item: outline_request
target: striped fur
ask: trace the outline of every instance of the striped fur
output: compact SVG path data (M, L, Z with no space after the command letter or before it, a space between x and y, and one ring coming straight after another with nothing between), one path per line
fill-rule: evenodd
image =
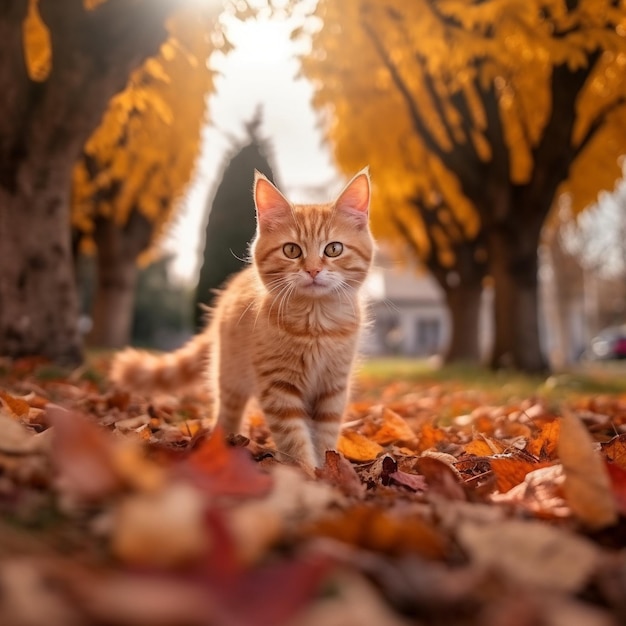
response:
M188 379L208 362L208 381L214 400L217 420L227 432L238 432L244 408L252 394L258 399L281 457L311 467L323 465L325 451L336 447L341 421L348 397L350 377L364 315L360 289L369 271L373 253L373 243L368 224L370 188L368 173L364 170L355 176L334 203L315 205L293 205L264 177L258 173L255 182L255 202L257 209L257 234L251 248L253 263L231 279L221 294L205 331L181 350L158 361L136 352L123 352L113 365L112 378L120 385L144 389L151 378L159 387L176 379L176 361Z

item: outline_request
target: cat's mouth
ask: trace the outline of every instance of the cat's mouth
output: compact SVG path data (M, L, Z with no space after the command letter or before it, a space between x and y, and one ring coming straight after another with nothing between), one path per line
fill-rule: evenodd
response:
M301 285L301 287L305 292L312 293L319 293L323 292L328 291L329 287L328 283L319 281L315 279L313 279Z

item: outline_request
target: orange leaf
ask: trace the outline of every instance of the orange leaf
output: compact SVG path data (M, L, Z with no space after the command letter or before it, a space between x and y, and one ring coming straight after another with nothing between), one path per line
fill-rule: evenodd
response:
M416 434L402 417L395 412L385 407L382 413L383 423L377 432L372 436L372 440L381 445L387 445L399 441L410 441L416 439Z
M449 549L447 539L435 528L419 517L414 515L405 517L391 516L379 507L359 505L342 512L339 516L328 517L312 525L311 534L318 536L330 537L351 545L355 545L367 549L394 555L405 555L409 553L416 553L425 558L434 559L443 558Z
M216 427L210 437L203 439L200 444L191 454L186 463L186 468L191 470L191 478L209 491L213 496L234 496L239 497L263 495L269 491L272 485L272 480L270 476L261 470L251 457L250 453L243 448L226 445L222 428Z
M490 456L501 453L506 447L499 441L491 439L484 435L482 435L471 441L464 446L464 449L467 454L471 454L477 456Z
M504 493L523 482L527 474L534 470L550 465L550 463L535 462L513 456L501 457L493 458L489 460L491 468L496 478L496 485L499 492Z
M338 450L347 458L354 461L370 461L375 459L383 450L382 446L374 442L355 431L347 430L342 432L338 444Z
M551 418L544 420L536 420L534 425L538 428L538 432L532 435L530 440L527 445L526 451L538 458L544 460L555 458L558 443L561 425L560 419L556 418Z
M429 423L425 423L421 428L418 446L417 450L421 452L430 449L437 449L437 443L444 441L447 437L446 433L441 429L436 427Z
M601 445L601 448L608 460L612 461L616 465L625 470L626 470L626 434L622 434L614 437L609 441Z
M0 407L4 406L10 416L16 418L21 418L29 416L30 407L29 403L24 400L24 399L13 396L0 390Z

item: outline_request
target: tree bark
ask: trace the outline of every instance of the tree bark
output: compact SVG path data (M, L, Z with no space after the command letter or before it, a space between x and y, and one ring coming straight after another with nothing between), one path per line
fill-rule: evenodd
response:
M28 2L24 0L4 0L0 8L0 99L0 354L9 356L42 355L59 362L78 362L81 357L81 343L78 331L78 306L72 266L69 216L71 172L84 144L99 122L110 98L124 87L131 71L148 56L155 53L166 35L164 18L176 3L172 0L146 0L129 3L125 0L109 0L93 10L85 10L82 0L41 0L38 7L50 31L53 51L53 67L45 83L34 83L28 77L23 54L22 25Z
M137 257L149 244L152 229L149 221L134 210L124 228L119 226L109 219L102 218L96 219L94 236L97 247L97 269L95 297L92 312L93 326L86 341L92 346L107 348L119 348L128 344L132 325L138 271L137 266Z
M546 360L541 349L539 322L538 271L538 251L540 228L540 223L533 228L529 223L524 231L502 227L492 229L489 234L489 249L490 273L494 282L495 297L494 304L495 328L494 345L490 365L495 368L510 367L528 372L544 372L548 369Z
M12 194L0 186L0 354L13 356L40 355L67 365L74 365L82 359L77 321L78 309L69 241L68 191L65 187L66 178L60 178L46 185L45 192L33 194L18 193Z
M451 323L451 339L445 355L445 362L447 363L463 361L477 363L481 361L480 340L480 317L482 294L483 289L481 282L473 283L466 282L453 287L448 286L444 287L447 305L450 313Z

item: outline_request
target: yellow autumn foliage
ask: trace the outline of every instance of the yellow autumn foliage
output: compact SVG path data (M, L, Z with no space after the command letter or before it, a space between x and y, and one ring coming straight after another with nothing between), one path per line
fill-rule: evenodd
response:
M535 153L552 112L552 80L554 67L565 65L573 72L598 59L595 69L577 98L577 120L570 141L582 149L558 193L570 193L575 212L592 203L600 190L611 189L621 174L620 156L626 149L626 1L580 0L572 11L564 0L319 0L314 19L303 30L312 36L312 52L302 60L303 71L315 87L314 106L326 114L328 136L340 167L348 174L369 162L374 178L373 227L379 238L398 240L391 216L401 220L423 259L434 253L448 266L454 262L450 245L460 234L471 239L481 227L477 209L464 194L453 165L438 157L416 129L415 118L419 116L443 156L465 145L487 165L497 158L496 142L503 136L509 164L505 175L512 185L525 185L535 174ZM444 205L451 213L428 237L419 232L427 227L413 203L418 202L425 210ZM486 110L485 92L494 94L497 111Z
M206 63L214 47L211 31L213 22L201 6L180 9L167 24L169 36L156 56L149 59L132 74L125 90L112 99L101 124L85 145L83 158L76 166L74 172L72 226L85 235L87 244L94 229L94 217L110 218L123 227L134 210L153 223L153 243L171 218L192 176L200 148L202 127L205 123L206 100L213 87L213 73Z
M44 81L48 76L51 68L52 52L50 33L48 28L40 16L38 5L38 0L29 0L27 16L23 24L23 30L24 52L27 70L30 78L37 82Z
M167 23L169 36L160 49L159 54L146 60L131 76L125 90L112 99L101 124L84 146L84 157L75 167L73 178L72 226L84 235L83 243L87 249L93 248L92 234L96 217L106 217L124 226L132 211L138 211L154 225L154 241L174 214L177 204L191 178L200 147L202 128L205 122L206 101L213 87L213 73L206 64L216 41L211 32L215 25L214 15L199 3L180 9ZM37 82L46 81L54 62L50 33L39 12L39 0L29 0L28 12L23 24L24 54L29 77ZM85 10L94 10L106 0L83 0Z

